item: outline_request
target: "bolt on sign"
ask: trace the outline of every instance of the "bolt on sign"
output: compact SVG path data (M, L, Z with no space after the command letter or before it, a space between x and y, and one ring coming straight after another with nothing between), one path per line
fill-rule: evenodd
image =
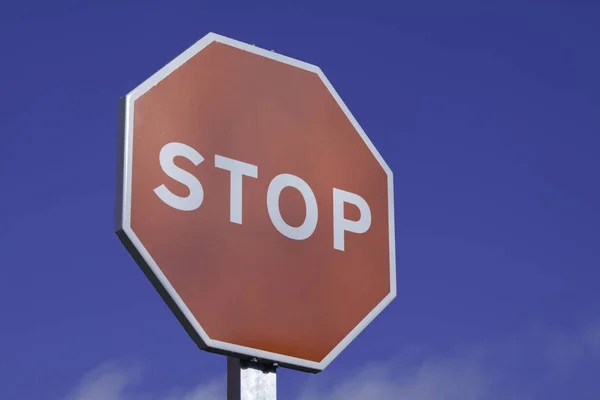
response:
M242 358L246 357L310 372L322 371L396 296L393 185L391 170L318 67L212 33L204 37L123 98L121 104L121 176L118 182L117 234L197 345L204 350Z

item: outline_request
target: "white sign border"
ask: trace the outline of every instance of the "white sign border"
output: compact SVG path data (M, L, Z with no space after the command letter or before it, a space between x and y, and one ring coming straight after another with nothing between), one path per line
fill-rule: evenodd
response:
M200 347L225 354L242 355L276 363L291 368L317 372L324 369L337 357L396 296L396 270L393 173L319 67L213 33L209 33L125 96L121 108L121 137L119 143L119 156L117 191L116 230L130 252L134 251L138 253L139 257L134 254L135 261L146 263L158 282L203 343ZM141 96L214 41L306 70L317 74L375 157L387 174L388 189L390 292L320 363L312 361L219 341L210 338L192 314L144 246L131 227L131 200L134 102Z

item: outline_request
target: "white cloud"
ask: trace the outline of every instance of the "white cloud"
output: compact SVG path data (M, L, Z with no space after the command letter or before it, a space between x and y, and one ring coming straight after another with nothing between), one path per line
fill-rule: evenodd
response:
M575 373L578 362L600 354L600 325L593 325L592 328L570 335L558 335L543 329L535 329L494 344L477 348L456 357L425 357L412 354L398 361L368 365L337 382L330 382L318 375L312 379L312 387L306 388L297 396L285 395L296 400L464 400L523 400L541 397L538 389L543 387L532 377L531 372L542 375L543 381L552 382L553 374L560 373L563 377L570 373ZM140 368L124 368L107 365L90 372L65 400L222 400L226 398L225 378L216 379L189 390L175 390L163 395L141 393L139 389L142 376ZM523 382L515 379L524 373L529 378Z
M172 398L168 400L224 400L226 397L225 386L224 379L222 383L220 380L216 380L207 384L202 384L198 386L190 392L185 394L182 397Z
M87 375L78 386L66 399L69 400L120 400L125 399L125 391L127 387L139 380L141 372L139 368L124 368L111 365L105 365L98 368Z
M469 400L500 399L492 396L494 389L490 377L476 358L465 358L423 362L418 367L404 368L392 363L382 363L366 367L354 375L328 388L315 388L298 395L296 400L365 400L384 399L423 400ZM136 385L140 380L140 370L135 368L122 368L104 366L92 372L84 378L78 388L66 400L222 400L226 398L224 378L197 387L185 393L173 393L161 396L152 396L136 392Z
M391 363L369 366L338 384L328 388L322 387L308 390L300 396L298 400L371 400L375 399L430 400L497 400L508 398L515 400L520 400L525 398L513 395L504 398L494 375L484 364L482 352L476 351L459 357L443 359L435 359L423 360L415 365L409 366L402 363Z
M112 365L105 365L98 368L87 375L73 392L67 396L65 400L222 400L226 398L225 387L224 380L215 380L199 385L191 390L185 391L173 389L169 394L161 395L146 394L140 391L137 384L141 382L142 372L139 367L124 368Z

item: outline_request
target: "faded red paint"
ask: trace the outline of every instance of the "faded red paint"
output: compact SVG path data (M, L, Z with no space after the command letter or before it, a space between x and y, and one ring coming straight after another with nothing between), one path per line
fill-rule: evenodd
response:
M308 360L319 362L390 292L390 277L387 175L322 82L316 74L219 43L215 41L135 101L132 167L131 227L200 324L212 339ZM292 240L279 233L272 224L267 213L266 192L271 179L281 173L290 173L302 178L311 186L319 206L318 226L312 236L303 241ZM188 213L166 206L152 190L164 183L175 195L187 196L187 188L166 176L159 165L159 152L164 145L176 141L193 146L206 160L195 168L187 159L175 159L176 164L194 174L204 186L204 202L199 209ZM358 194L366 200L372 212L372 225L365 234L346 234L346 247L344 252L333 249L332 191L334 187ZM229 172L214 167L215 154L258 165L258 179L243 178L243 224L229 222ZM300 225L304 219L305 209L301 195L293 189L284 189L280 203L283 217L290 225ZM346 212L349 218L358 218L356 207L348 206Z

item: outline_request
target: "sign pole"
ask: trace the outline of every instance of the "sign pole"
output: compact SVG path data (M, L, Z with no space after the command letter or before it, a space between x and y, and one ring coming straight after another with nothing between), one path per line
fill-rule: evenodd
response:
M260 364L252 360L248 361L239 359L234 357L228 357L227 362L227 400L276 400L276 366Z

